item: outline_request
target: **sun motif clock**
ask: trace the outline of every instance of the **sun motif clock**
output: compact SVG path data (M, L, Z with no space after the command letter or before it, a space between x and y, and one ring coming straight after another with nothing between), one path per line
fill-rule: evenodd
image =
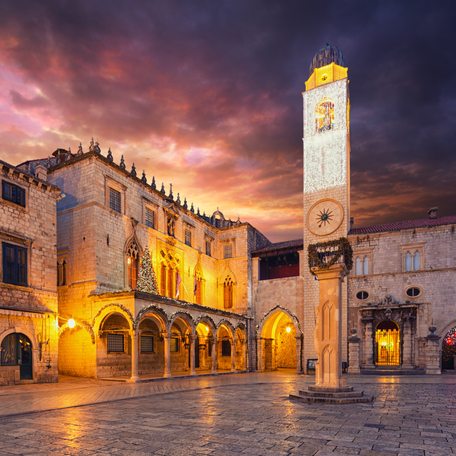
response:
M344 213L342 205L334 199L323 199L316 202L309 210L307 214L307 227L314 235L322 236L331 234L339 228L344 218Z

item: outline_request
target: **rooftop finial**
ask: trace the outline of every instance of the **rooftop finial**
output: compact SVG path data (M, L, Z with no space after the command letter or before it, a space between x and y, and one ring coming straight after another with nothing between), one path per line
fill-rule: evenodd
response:
M141 180L143 184L147 184L147 180L146 175L144 170L143 169Z
M136 167L135 166L133 162L132 167L130 172L131 176L136 177L137 175L136 171Z
M151 188L154 190L156 190L156 184L155 177L153 176L151 184Z
M164 195L165 195L166 192L165 191L164 183L162 182L160 193Z
M99 145L99 143L100 142L96 141L94 146L93 149L95 153L99 154L101 153L101 149Z
M108 149L107 158L109 162L113 162L113 156L110 148Z
M187 210L188 208L188 206L186 198L184 198L183 208Z
M194 206L192 202L191 205L190 211L193 213L196 212L194 210Z
M121 158L119 166L122 170L125 170L126 167L124 157L125 156L121 155Z
M89 145L89 152L93 152L94 150L94 138L92 137L90 142Z
M83 155L83 151L82 144L81 141L78 147L77 154L78 155Z
M170 187L169 196L170 199L173 199L173 196L172 183L170 183Z

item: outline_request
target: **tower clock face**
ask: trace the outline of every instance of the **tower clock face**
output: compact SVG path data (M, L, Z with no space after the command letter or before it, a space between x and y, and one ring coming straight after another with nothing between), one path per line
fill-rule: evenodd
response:
M339 228L344 218L344 213L342 205L334 199L323 199L316 202L309 210L307 216L307 227L309 231L316 235L321 236L329 235Z

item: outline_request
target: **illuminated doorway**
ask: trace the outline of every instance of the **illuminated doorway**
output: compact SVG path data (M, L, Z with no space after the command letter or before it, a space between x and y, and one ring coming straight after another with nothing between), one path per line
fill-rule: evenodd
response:
M1 365L20 365L20 379L24 380L33 379L32 345L30 339L22 333L12 333L4 338L1 345Z
M400 363L400 331L397 325L392 321L382 321L377 327L375 335L376 347L376 366L398 366Z
M279 368L291 368L296 369L298 356L297 354L296 329L294 322L288 313L278 309L270 314L264 323L261 333L259 352L261 358L259 361L260 370L275 370Z
M456 369L456 326L447 332L443 339L442 346L442 369L447 370L452 370Z

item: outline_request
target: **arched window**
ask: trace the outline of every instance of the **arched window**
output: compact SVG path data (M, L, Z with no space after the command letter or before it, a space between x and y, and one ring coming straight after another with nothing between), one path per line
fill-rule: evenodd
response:
M363 263L363 275L368 275L369 273L369 260L368 256L364 256Z
M416 271L420 270L420 253L421 252L417 251L414 253L413 260L413 270Z
M203 291L202 288L203 284L203 280L200 272L198 270L195 274L194 281L194 288L195 302L198 304L202 304Z
M162 296L166 296L166 291L167 273L167 269L165 264L163 263L161 264L160 273L160 292Z
M138 246L134 240L132 240L129 245L126 252L127 270L127 274L128 286L132 289L136 289L139 265L139 250Z
M227 309L231 309L233 306L233 292L234 284L230 276L227 276L224 282L224 308Z
M407 251L405 257L405 271L408 272L412 270L412 257L409 251Z
M362 261L360 257L356 257L355 266L355 275L362 275Z

